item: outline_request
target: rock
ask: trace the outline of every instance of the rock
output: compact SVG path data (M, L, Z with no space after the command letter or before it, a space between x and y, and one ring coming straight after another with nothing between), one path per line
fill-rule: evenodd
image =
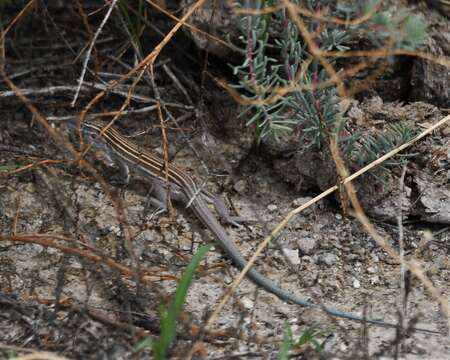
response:
M247 297L243 297L241 300L241 301L243 305L246 309L252 309L254 307L254 303L251 299Z
M366 116L364 112L358 105L357 101L355 101L351 106L347 113L347 115L350 119L355 120L357 124L362 124L365 119Z
M189 19L189 23L197 29L203 30L203 32L192 30L192 28L185 26L183 27L188 35L200 49L207 51L221 58L228 59L233 52L232 46L228 45L227 38L228 36L233 43L237 43L240 34L239 27L239 23L240 17L234 14L232 2L224 1L206 0L203 5L194 12ZM190 9L193 1L187 0L182 0L181 4L184 14ZM206 36L205 33L207 33L212 36Z
M247 187L247 183L243 180L239 180L233 185L233 189L238 193L240 194L244 193Z
M435 182L435 177L424 172L417 172L417 173L413 180L417 188L417 195L418 197L414 202L413 214L420 217L420 220L438 223L450 224L450 185L446 184L441 185Z
M293 265L299 265L300 263L299 251L297 250L285 248L282 248L283 253Z
M28 183L25 188L25 190L26 192L31 194L35 192L36 188L35 190L35 185L32 183Z
M450 3L447 1L449 0L427 0L428 5L437 9L440 13L449 18L450 18Z
M425 101L441 107L450 107L450 68L432 61L419 58L415 58L411 73L411 100L416 100ZM431 33L428 42L426 52L436 57L449 56L448 44L450 40L450 28L448 24L437 26Z
M322 253L324 254L320 254L317 259L318 259L318 263L320 264L320 263L328 266L332 266L336 264L337 260L337 256L335 254L331 253Z
M314 238L310 237L304 237L297 240L297 245L301 255L310 255L316 250L317 246L317 242Z
M313 199L312 197L299 197L294 200L292 204L293 204L294 207L299 207L305 204ZM311 214L315 208L316 204L314 204L306 208L302 211L302 214L306 216L307 215Z

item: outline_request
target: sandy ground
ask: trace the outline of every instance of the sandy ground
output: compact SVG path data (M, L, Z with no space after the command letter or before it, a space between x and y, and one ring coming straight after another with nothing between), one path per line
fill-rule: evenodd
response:
M43 304L56 298L86 308L97 310L114 320L140 324L135 318L138 310L146 313L142 328L157 327L157 310L162 298L152 290L157 288L171 295L176 287L176 280L181 274L192 254L201 244L213 240L190 212L177 205L171 220L166 214L155 214L155 208L145 209L146 195L149 186L142 178L124 186L108 188L121 197L132 238L131 247L140 269L148 272L150 280L141 285L146 289L136 295L136 285L132 278L118 273L102 262L65 254L51 247L3 241L1 254L2 270L0 278L3 293L13 296L21 306ZM313 301L360 314L365 311L373 318L396 322L401 308L400 269L365 233L354 218L343 216L333 201L325 200L295 217L280 236L258 261L258 269L286 289ZM1 234L43 234L67 237L67 241L53 241L67 246L85 249L79 242L87 244L96 253L102 253L129 267L133 265L114 206L99 184L82 173L57 166L49 171L41 169L1 181ZM322 333L317 339L325 342L328 353L340 357L359 353L367 347L370 354L392 354L396 330L369 326L367 337L362 336L363 325L342 319L330 318L320 311L287 304L244 279L238 291L220 313L212 329L228 335L206 341L205 348L209 359L224 354L275 354L280 346L285 326L289 324L296 337L315 325ZM253 156L243 168L238 185L229 189L229 199L240 216L257 220L240 228L225 225L229 234L247 257L289 211L307 201L310 197L293 192L269 168L262 159ZM201 326L223 296L228 285L238 273L227 258L217 248L207 254L202 269L191 286L186 303L183 332L174 351L184 353L190 346L189 326ZM417 327L441 331L441 336L415 332L401 342L401 353L404 359L446 358L450 355L446 323L437 305L417 279L413 279L407 303L406 321L417 317ZM412 224L405 227L405 249L408 257L414 256L421 263L438 289L447 297L450 265L448 258L448 230L443 232L424 248L419 247L431 226L424 224ZM30 328L11 319L11 313L6 311L2 321L1 342L19 345ZM376 223L377 230L396 247L398 235L397 226L386 223ZM48 338L64 347L66 337L54 338L54 327L41 319L34 331L47 333ZM113 344L124 357L136 338L126 331L127 336ZM197 163L187 151L178 155L176 161L186 168L193 168ZM102 328L103 340L117 335L117 328L110 334L107 326L88 318L83 320L91 326ZM70 328L70 311L56 313L57 328ZM82 330L71 338L72 346L87 336ZM218 190L216 177L209 182L213 191ZM38 346L37 336L33 335L29 345ZM117 173L113 170L105 169L112 179ZM102 348L111 350L110 345L103 344ZM45 305L46 309L51 312L52 306Z

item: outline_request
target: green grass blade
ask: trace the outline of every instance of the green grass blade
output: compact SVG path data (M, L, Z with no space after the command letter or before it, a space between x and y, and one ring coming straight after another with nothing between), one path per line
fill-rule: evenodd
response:
M289 350L291 349L293 340L292 330L288 324L285 324L285 329L283 337L283 341L281 345L280 351L279 351L277 359L280 360L288 360L289 358Z
M159 339L155 341L148 339L143 340L135 346L135 351L139 351L147 347L151 346L156 360L162 360L166 359L166 355L170 345L175 337L176 331L177 320L183 308L189 287L196 269L205 255L211 248L212 244L201 246L188 265L183 274L178 285L173 302L167 310L163 305L160 311L160 324L161 331Z
M5 165L0 165L0 172L7 172L15 170L19 168L20 168L21 165L11 164L3 164Z

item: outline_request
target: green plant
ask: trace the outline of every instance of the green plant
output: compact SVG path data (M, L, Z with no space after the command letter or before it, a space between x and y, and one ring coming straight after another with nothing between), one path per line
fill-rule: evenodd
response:
M354 148L351 157L355 159L357 164L361 167L377 159L383 155L403 144L407 142L417 135L418 130L416 128L405 122L399 122L401 123L389 125L382 133L380 133L373 136L369 135L365 136L364 141L359 149ZM389 167L400 166L404 165L408 158L415 156L415 154L410 153L406 154L400 154L387 160L377 168L383 171L387 171Z
M7 172L15 170L21 167L19 166L21 165L13 164L2 164L4 165L0 165L0 172Z
M240 50L244 59L241 65L231 66L239 82L235 86L243 98L251 101L238 116L248 118L246 125L255 127L255 139L258 143L269 137L279 141L294 129L298 131L302 146L315 146L320 150L331 134L339 134L347 122L339 110L336 86L330 83L330 76L317 58L312 55L296 24L289 15L286 9L282 8L273 12L248 14L240 17ZM344 20L361 18L367 15L367 19L359 23L347 25L300 15L316 46L322 51L334 51L345 52L349 50L352 39L363 34L377 47L412 49L420 47L424 43L426 36L426 25L423 17L410 14L407 10L401 10L394 14L378 11L379 1L338 2L327 0L290 0L294 4L300 6L312 13L337 17ZM274 0L258 0L253 2L242 0L237 3L243 8L251 6L254 10L262 10L275 4ZM346 154L351 153L355 135L351 135L339 138L339 143ZM338 63L337 59L328 55L327 60L338 72ZM289 91L281 93L279 89L288 87Z
M18 357L18 352L15 350L7 350L6 352L5 350L5 355L7 359L14 359Z
M142 58L142 48L140 39L145 26L145 0L137 0L133 1L125 0L119 0L118 3L119 13L119 17L127 32L138 56Z
M177 320L184 306L187 293L195 271L202 259L209 250L212 245L203 245L193 257L191 261L188 265L181 278L176 291L175 296L169 308L161 305L160 310L160 336L158 340L153 340L149 338L145 339L136 345L134 350L137 352L149 347L152 349L154 358L157 360L165 360L169 347L176 335L176 330Z
M278 360L288 360L289 356L288 354L290 350L294 348L299 349L308 345L312 346L314 350L319 354L322 350L322 346L317 339L318 337L323 336L323 332L318 330L317 324L305 330L299 338L294 339L291 327L286 323L283 339L280 350L278 354Z

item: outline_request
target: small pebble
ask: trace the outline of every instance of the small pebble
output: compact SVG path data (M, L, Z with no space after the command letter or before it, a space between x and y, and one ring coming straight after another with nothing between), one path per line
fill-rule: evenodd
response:
M273 204L271 204L267 206L267 209L271 212L273 212L277 210L278 209L277 205Z
M297 240L297 245L299 250L302 255L310 255L316 250L317 246L317 242L314 238L310 237L305 237Z
M312 200L312 197L299 197L292 202L292 205L295 207L299 207L305 204L311 200ZM302 211L302 214L306 216L307 215L311 214L314 209L315 204L312 205Z
M111 229L111 232L117 235L121 235L121 230L119 226L111 226L110 231Z
M331 253L325 253L318 256L318 263L320 263L330 266L334 265L337 261L337 257L335 254Z
M35 191L35 187L33 183L28 183L25 188L26 192L30 193L34 193Z
M244 193L246 189L247 185L245 181L244 180L240 180L236 182L233 187L236 192L240 194Z
M300 263L299 251L297 250L296 250L285 248L282 249L284 255L288 258L291 263L295 265L299 265Z
M250 299L247 297L243 297L241 300L241 301L243 305L246 309L252 309L254 306L254 302Z
M355 278L353 282L353 286L355 289L359 289L361 286L360 281L356 279Z

